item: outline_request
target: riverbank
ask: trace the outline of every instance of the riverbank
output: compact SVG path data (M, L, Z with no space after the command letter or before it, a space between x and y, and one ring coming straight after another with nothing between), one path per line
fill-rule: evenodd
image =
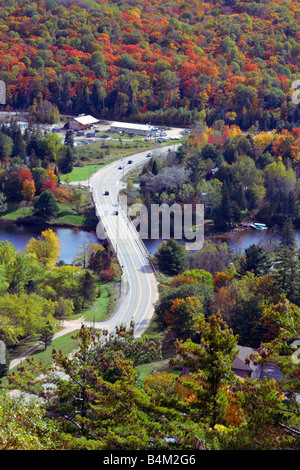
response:
M7 209L0 218L0 224L12 224L37 225L51 228L52 227L58 227L79 228L88 231L95 231L98 221L95 214L95 209L91 203L81 214L72 207L71 204L64 203L59 203L59 210L56 216L46 219L35 214L33 206L25 206L20 203L9 203Z
M46 221L37 217L25 217L27 218L9 219L0 219L0 225L9 225L13 224L20 225L27 225L31 226L34 225L39 226L45 228L70 228L79 229L84 231L96 233L96 229L97 221L93 226L89 225L79 225L65 222L61 222L57 223L57 222Z

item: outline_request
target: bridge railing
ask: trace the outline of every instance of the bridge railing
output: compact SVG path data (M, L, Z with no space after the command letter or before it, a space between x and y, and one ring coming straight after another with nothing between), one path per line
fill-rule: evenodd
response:
M123 210L126 216L128 223L128 225L135 237L137 244L138 245L141 252L152 269L154 273L157 278L161 278L161 277L157 271L153 261L146 246L145 245L130 217L127 211L123 206L121 200L120 195L118 195L118 201L120 205L121 210Z

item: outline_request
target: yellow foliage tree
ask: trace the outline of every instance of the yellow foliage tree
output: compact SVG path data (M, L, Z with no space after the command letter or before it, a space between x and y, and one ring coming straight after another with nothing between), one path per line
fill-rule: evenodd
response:
M23 183L22 190L22 194L25 200L29 202L30 201L32 200L35 194L36 190L34 180L25 180Z
M274 135L269 133L270 132L261 132L253 137L253 141L256 148L261 152L262 152L272 143L274 139Z
M25 249L25 253L29 254L30 253L34 254L40 263L48 267L53 267L59 259L61 243L60 243L58 238L52 230L48 228L48 230L42 232L39 239L31 238L28 243Z
M190 387L190 383L193 383L200 386L203 386L203 382L200 378L196 378L192 376L187 375L183 375L176 381L175 388L176 394L181 398L185 399L188 402L197 401L196 394L192 388Z

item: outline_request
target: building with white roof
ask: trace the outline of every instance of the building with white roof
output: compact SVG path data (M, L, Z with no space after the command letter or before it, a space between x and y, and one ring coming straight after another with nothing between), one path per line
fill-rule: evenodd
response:
M71 119L66 123L65 127L69 129L78 130L83 130L88 128L94 124L98 124L99 120L90 115L81 115L79 116Z
M110 131L113 132L123 132L135 134L139 135L150 136L152 131L152 126L148 125L129 123L117 122L113 122L110 127Z

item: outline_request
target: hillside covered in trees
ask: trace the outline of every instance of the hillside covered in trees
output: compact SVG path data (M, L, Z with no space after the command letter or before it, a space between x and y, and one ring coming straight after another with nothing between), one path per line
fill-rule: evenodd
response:
M299 76L300 33L299 22L299 5L291 0L244 0L217 0L205 2L201 0L172 0L168 2L132 0L81 0L76 3L71 1L40 0L29 2L25 0L0 1L0 77L7 85L7 106L16 109L36 108L40 105L56 105L61 113L74 114L87 112L103 118L121 119L179 125L188 125L199 119L204 120L210 126L221 119L227 124L235 124L246 130L253 125L263 130L293 128L299 119L299 107L292 102L293 83Z
M0 128L0 215L15 209L52 224L66 208L87 220L91 201L82 190L61 183L60 176L68 175L77 161L70 133L63 144L54 133L42 135L33 123L58 121L60 115L87 113L104 120L114 119L174 126L190 126L191 131L180 147L158 157L156 153L125 188L129 203L142 202L148 209L152 203L205 203L205 218L213 224L212 233L228 231L243 221L256 219L280 228L280 241L264 247L253 244L242 254L234 254L225 243L205 242L203 249L191 255L175 240L163 241L153 259L160 273L159 300L155 303L153 321L145 335L135 338L133 321L128 329L119 324L113 333L83 326L70 339L76 343L63 349L52 337L64 321L80 315L87 306L92 308L102 294L100 282L119 282L120 270L110 245L93 244L82 248L70 266L59 262L59 243L51 229L42 232L40 239L32 239L21 254L9 242L0 242L0 449L5 450L156 450L160 451L237 450L300 450L299 380L300 292L300 251L295 240L294 227L300 224L300 160L299 105L292 101L295 82L299 79L300 6L291 0L188 0L80 0L76 3L68 0L0 0L0 79L6 83L6 110L28 110L32 119L23 135L15 122ZM10 356L32 340L37 336L45 349L15 367L9 369ZM270 364L277 367L283 377L278 380L263 373ZM39 356L51 347L49 364ZM103 147L96 156L100 161L108 148ZM248 351L242 362L238 351ZM250 363L251 375L244 373Z

